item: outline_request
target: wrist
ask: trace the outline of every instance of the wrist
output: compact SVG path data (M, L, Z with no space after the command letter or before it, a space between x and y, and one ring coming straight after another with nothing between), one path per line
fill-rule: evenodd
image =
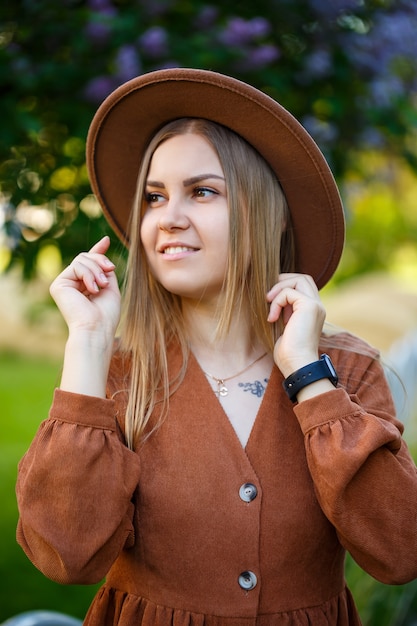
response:
M65 391L104 398L106 394L106 387L108 374L113 348L113 339L107 339L92 333L75 332L70 334L66 344L64 362L60 388Z
M308 354L299 355L290 359L285 360L281 360L278 366L281 372L285 379L300 369L316 361L319 357L319 352L306 353Z
M330 358L327 354L322 354L320 358L315 360L308 364L301 367L285 378L283 382L283 387L289 398L293 403L319 394L329 390L337 385L338 381L338 377L334 367Z
M66 345L66 349L73 349L79 351L89 351L103 355L108 352L112 352L114 340L114 333L110 332L103 332L103 329L97 330L78 328L75 329L69 329L68 337Z

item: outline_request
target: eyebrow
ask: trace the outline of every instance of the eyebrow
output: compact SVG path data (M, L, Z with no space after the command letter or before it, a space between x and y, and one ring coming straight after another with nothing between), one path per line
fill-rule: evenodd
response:
M197 175L196 176L183 180L183 187L187 187L202 181L204 180L213 179L225 180L224 177L210 173L205 174ZM166 186L162 182L149 180L145 183L149 186L159 188L163 188Z

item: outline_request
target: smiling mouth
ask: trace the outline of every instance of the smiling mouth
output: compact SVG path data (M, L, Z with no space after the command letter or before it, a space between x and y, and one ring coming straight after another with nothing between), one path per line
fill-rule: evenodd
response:
M163 254L173 255L185 252L195 252L196 250L197 249L185 246L170 246L172 247L167 247L163 250Z

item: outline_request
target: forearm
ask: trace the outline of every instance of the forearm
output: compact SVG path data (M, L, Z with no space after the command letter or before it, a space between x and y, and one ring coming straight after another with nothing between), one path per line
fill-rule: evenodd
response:
M295 410L305 436L306 454L316 493L325 514L334 525L344 546L368 573L385 583L403 583L417 576L417 522L415 514L417 503L417 477L415 465L407 450L395 421L387 420L382 408L378 415L367 412L350 398L343 389L334 390L296 406Z
M48 421L43 422L28 451L20 462L16 490L20 516L17 537L19 543L35 565L49 577L61 583L90 584L101 579L125 546L132 543L134 536L132 520L133 514L131 499L139 480L139 457L124 445L118 435L115 414L117 410L114 401L66 393L56 390Z

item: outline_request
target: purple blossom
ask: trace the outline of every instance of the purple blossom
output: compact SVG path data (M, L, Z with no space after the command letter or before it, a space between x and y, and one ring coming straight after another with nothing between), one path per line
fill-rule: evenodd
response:
M129 80L141 73L142 69L138 53L135 47L131 45L124 45L118 49L115 60L115 67L116 65L115 74L120 80L124 82Z
M404 86L401 80L396 75L388 75L384 77L381 77L371 82L369 86L371 99L373 104L383 108L389 107L396 99L404 94Z
M87 4L91 11L102 13L109 15L115 15L116 11L110 0L88 0Z
M269 22L264 18L260 17L256 17L250 20L246 20L240 17L234 17L229 19L225 28L220 33L219 38L222 43L229 46L240 46L245 45L254 40L268 35L271 29Z
M399 10L405 11L407 13L412 17L417 18L417 5L415 1L416 0L398 0L397 5Z
M241 69L248 69L252 70L257 69L261 69L266 66L274 62L280 57L280 53L279 49L275 46L271 44L266 44L250 50L248 54L245 58L244 65Z
M332 69L332 58L328 50L322 48L312 52L306 59L305 70L305 74L312 78L322 78L327 76L331 73Z
M111 26L109 22L98 21L91 21L86 24L85 30L85 34L88 39L94 44L102 45L107 42L110 36L111 32Z
M417 17L413 17L402 11L392 13L377 13L373 26L367 35L353 33L343 38L344 48L351 61L362 71L378 76L392 71L395 61L402 58L406 60L414 66L414 73L417 68Z
M159 58L167 55L169 50L168 45L168 38L166 30L163 27L155 26L148 29L139 39L139 43L144 53L151 58Z
M367 127L363 132L361 136L361 143L366 146L371 148L382 149L385 145L385 140L383 136L379 130L373 127Z
M103 75L96 77L89 81L84 89L84 97L89 101L96 104L101 102L114 90L117 85L116 81L112 77Z
M309 114L302 119L302 123L305 128L315 140L319 144L329 144L335 141L338 135L338 131L335 125L330 122L319 119Z
M195 28L204 29L209 28L213 26L217 19L219 14L219 11L217 7L210 5L204 5L194 21Z
M417 16L412 19L406 12L399 12L389 15L381 15L376 25L374 36L380 39L380 46L388 49L392 56L402 56L417 59L417 40L416 36L417 28Z
M265 37L270 34L271 30L270 24L265 18L257 16L259 17L255 17L248 22L252 34L252 38L260 38Z
M314 12L323 18L333 20L341 14L354 11L362 6L362 0L309 0L310 5Z

